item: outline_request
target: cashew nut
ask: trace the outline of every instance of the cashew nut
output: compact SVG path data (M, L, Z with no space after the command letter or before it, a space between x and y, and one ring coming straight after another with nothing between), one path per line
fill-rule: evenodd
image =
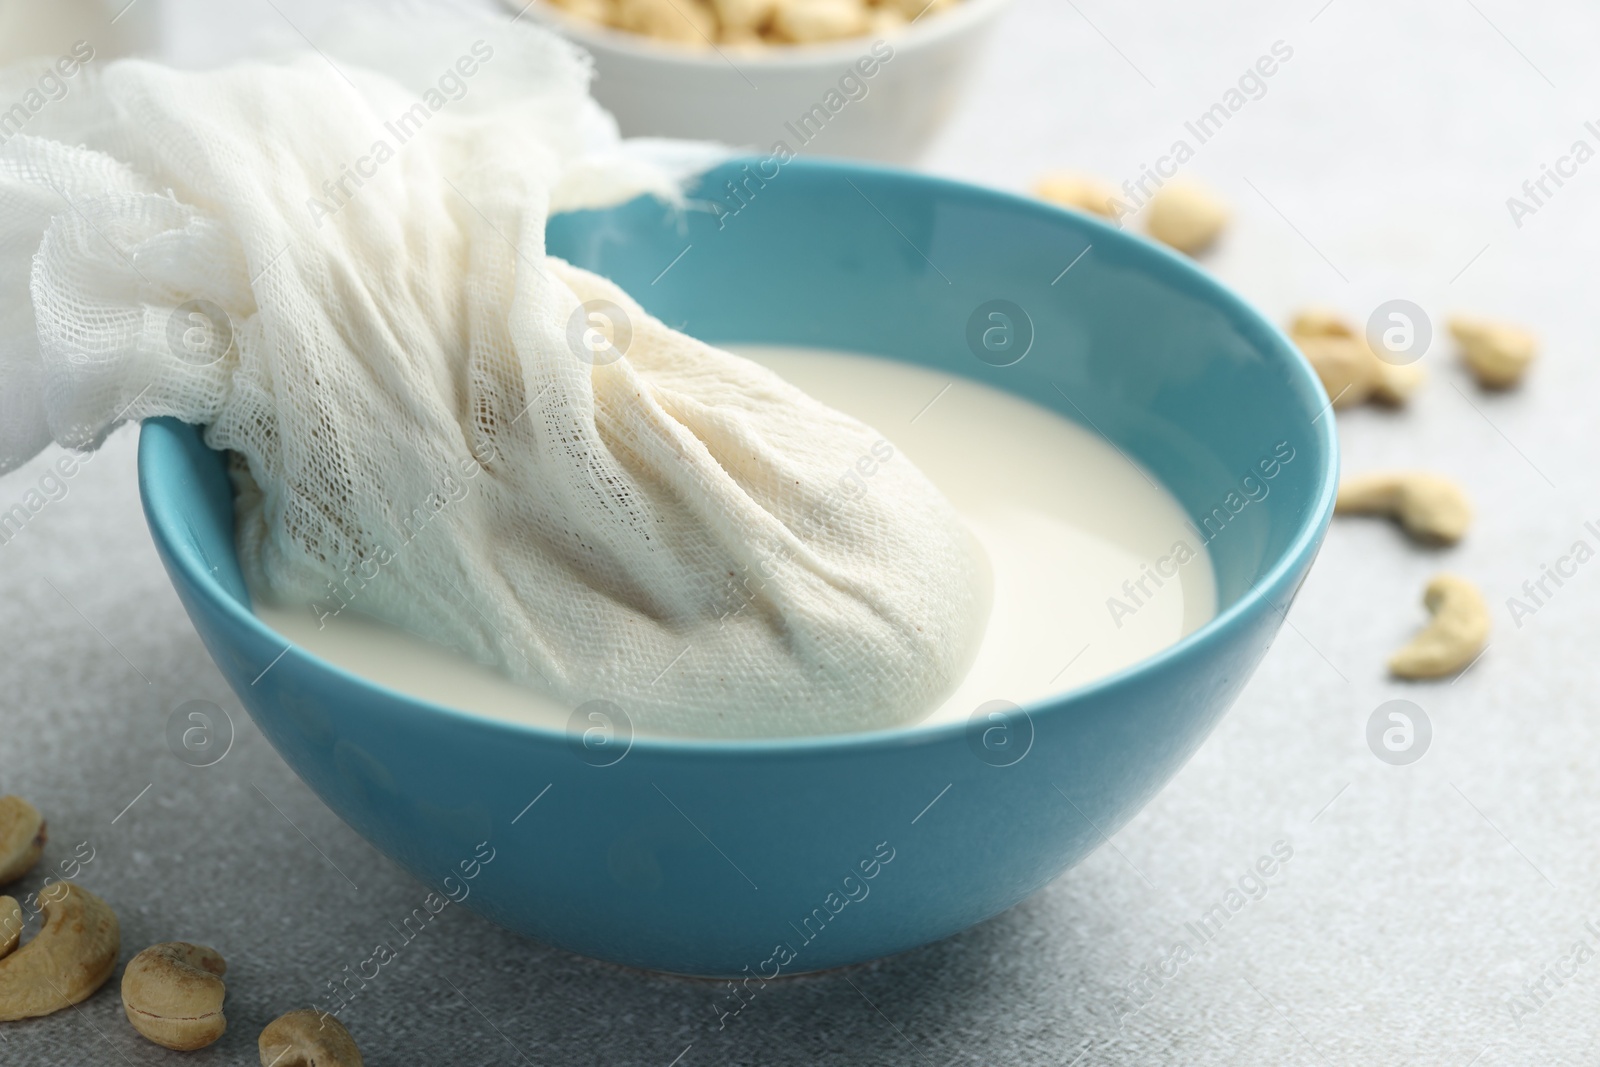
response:
M362 1067L362 1057L356 1044L342 1024L331 1015L308 1009L301 1009L279 1017L262 1031L258 1044L262 1067Z
M1350 407L1370 400L1392 406L1403 405L1424 381L1424 372L1416 365L1395 365L1378 358L1353 326L1336 313L1325 309L1309 309L1298 314L1290 324L1290 336L1317 373L1336 409Z
M911 19L898 8L887 4L868 8L869 34L880 37L891 36L905 29L910 25ZM930 12L938 10L947 5L936 3L929 7Z
M933 14L953 6L956 0L876 0L880 5L887 9L895 10L908 19L915 19L925 14Z
M1398 365L1389 363L1374 356L1377 364L1377 369L1371 392L1371 399L1388 406L1403 406L1421 385L1425 379L1425 373L1421 367L1415 364Z
M1437 475L1420 471L1399 471L1349 478L1340 483L1335 512L1342 514L1379 514L1397 518L1406 531L1419 540L1448 544L1459 541L1472 521L1472 508L1465 494L1455 483Z
M662 40L682 44L704 46L717 36L716 16L703 0L616 0L615 24L623 29Z
M760 30L769 24L779 4L779 0L711 0L718 17L722 32L722 40L740 40L759 37Z
M923 17L953 7L958 0L547 0L572 17L668 41L688 45L720 44L755 50L771 45L816 43L861 36L894 34Z
M125 969L121 986L121 996L125 1014L135 1029L150 1041L172 1050L187 1051L202 1048L218 1040L227 1028L223 1012L225 961L214 949L184 942L167 942L147 948L134 957Z
M1116 189L1104 182L1091 176L1063 172L1049 175L1036 182L1034 191L1038 197L1065 207L1105 218L1116 218Z
M1290 336L1296 339L1307 337L1355 337L1354 327L1337 312L1324 307L1311 307L1303 310L1296 314L1289 327Z
M82 1001L99 989L114 973L120 947L120 929L114 913L106 903L88 890L69 882L57 882L43 892L43 927L29 942L0 961L0 1022L46 1015Z
M554 4L573 16L588 21L601 24L608 24L614 20L615 12L613 0L551 0Z
M8 795L0 798L0 887L20 879L33 867L40 857L47 839L46 824L38 810L20 797Z
M0 896L0 960L10 955L19 945L24 922L23 913L20 904L11 896Z
M1212 244L1227 225L1230 215L1226 206L1212 194L1192 184L1175 181L1160 188L1150 202L1147 228L1152 237L1186 254L1196 255Z
M1356 338L1333 335L1315 334L1293 337L1295 343L1317 374L1334 408L1347 408L1364 402L1372 397L1379 372L1374 365L1375 359L1362 341Z
M773 28L781 38L794 43L815 43L864 35L869 27L867 13L860 0L787 0L777 8L773 21Z
M1408 644L1392 656L1389 662L1390 672L1399 677L1413 679L1440 677L1457 672L1472 662L1484 649L1490 627L1489 612L1480 592L1472 583L1463 578L1445 573L1436 576L1425 589L1424 603L1432 616L1430 623Z
M1538 353L1538 340L1530 332L1510 324L1456 315L1449 322L1449 329L1461 347L1463 360L1482 387L1493 389L1505 389L1515 386Z

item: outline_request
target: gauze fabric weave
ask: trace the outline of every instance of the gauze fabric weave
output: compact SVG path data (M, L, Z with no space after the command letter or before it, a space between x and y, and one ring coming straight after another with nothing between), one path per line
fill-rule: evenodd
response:
M167 415L204 427L208 446L233 454L239 559L254 596L328 617L359 611L460 650L575 708L597 698L619 706L642 732L709 737L791 736L885 727L917 719L951 690L972 659L986 619L981 560L949 503L886 438L750 363L664 326L609 281L544 254L549 212L674 190L674 173L623 141L589 96L587 58L537 27L413 22L366 29L355 48L194 73L131 60L85 70L0 149L0 463L9 470L51 442L93 448L120 422ZM0 100L30 83L26 66L0 77Z

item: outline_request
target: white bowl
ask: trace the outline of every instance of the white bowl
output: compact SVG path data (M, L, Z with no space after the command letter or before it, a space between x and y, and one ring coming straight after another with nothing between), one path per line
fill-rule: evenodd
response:
M750 51L728 46L687 48L580 20L542 0L536 0L526 13L590 51L595 63L594 97L615 115L625 136L652 136L710 140L771 155L779 141L793 154L843 156L898 163L913 162L956 106L997 17L1011 0L964 0L897 33L876 39L868 37L817 45L776 45Z

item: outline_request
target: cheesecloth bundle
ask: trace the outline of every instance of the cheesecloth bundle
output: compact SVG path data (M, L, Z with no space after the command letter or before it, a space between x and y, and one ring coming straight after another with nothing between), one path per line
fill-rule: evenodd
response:
M208 446L233 453L239 559L254 596L328 618L359 611L452 647L574 707L594 698L614 702L644 731L697 736L778 736L866 729L915 720L938 703L969 666L986 619L979 558L949 502L878 432L815 401L762 368L663 326L611 282L544 254L544 227L550 211L617 201L644 190L672 196L674 170L618 136L589 96L586 57L536 27L409 20L365 28L357 47L194 74L129 60L83 71L0 148L0 470L17 466L50 442L93 448L118 423L166 414L204 427ZM36 76L26 65L0 76L0 100L21 98Z

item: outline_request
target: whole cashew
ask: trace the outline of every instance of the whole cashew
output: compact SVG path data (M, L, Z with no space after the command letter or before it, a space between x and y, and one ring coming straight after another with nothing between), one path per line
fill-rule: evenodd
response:
M1420 367L1413 365L1395 365L1378 358L1363 337L1336 312L1319 307L1300 312L1290 324L1289 335L1317 373L1335 408L1346 408L1371 400L1391 406L1403 405L1423 382L1425 375Z
M1372 399L1387 406L1403 406L1422 384L1425 379L1425 373L1421 367L1415 364L1398 365L1389 363L1373 355L1376 371L1371 394Z
M19 945L24 922L23 913L20 904L11 896L0 896L0 960L10 955Z
M42 892L44 924L32 940L0 961L0 1022L46 1015L82 1001L99 989L114 974L120 947L120 929L115 915L106 903L88 890L69 882L58 882Z
M759 37L760 30L769 23L778 6L778 0L712 0L712 5L718 16L723 39Z
M898 7L885 3L867 9L869 24L869 33L874 36L892 36L907 28L915 14L908 16ZM936 0L926 8L931 13L949 6Z
M1433 616L1429 625L1389 660L1390 672L1399 677L1413 679L1439 677L1457 672L1472 662L1484 649L1490 627L1490 615L1481 594L1472 583L1463 578L1446 573L1437 575L1425 588L1424 604Z
M614 18L619 28L663 40L694 46L706 46L717 34L716 16L710 7L700 0L617 0Z
M1398 471L1350 478L1343 481L1338 490L1336 512L1342 514L1380 514L1398 519L1406 531L1419 540L1448 544L1459 542L1472 520L1472 508L1463 491L1453 482L1434 474L1418 471Z
M173 1050L187 1051L202 1048L218 1040L227 1028L223 1012L225 961L214 949L184 942L167 942L147 948L134 957L125 969L120 991L126 1017L139 1033L156 1044Z
M1147 228L1152 237L1186 254L1197 255L1215 242L1227 225L1230 215L1228 208L1212 194L1198 186L1181 182L1175 182L1160 188L1150 202Z
M612 0L551 0L555 5L575 17L594 23L607 24L612 20L614 14Z
M1538 352L1538 340L1530 333L1514 325L1457 315L1449 320L1449 329L1461 347L1463 359L1481 386L1492 389L1505 389L1516 385Z
M1331 309L1322 307L1311 307L1298 312L1290 324L1289 332L1292 337L1297 338L1319 336L1344 337L1355 337L1354 328L1337 312Z
M38 810L20 797L8 795L0 798L0 887L22 878L40 858L47 839L46 824Z
M1040 198L1059 205L1105 218L1116 218L1117 189L1095 177L1065 172L1059 172L1042 177L1035 185L1034 192Z
M1317 374L1335 409L1350 407L1363 403L1372 397L1379 374L1375 359L1362 341L1356 338L1333 335L1306 335L1293 337L1295 343Z
M301 1009L282 1016L271 1023L262 1031L258 1043L261 1067L362 1067L362 1058L358 1048L346 1029L331 1015L309 1009Z

